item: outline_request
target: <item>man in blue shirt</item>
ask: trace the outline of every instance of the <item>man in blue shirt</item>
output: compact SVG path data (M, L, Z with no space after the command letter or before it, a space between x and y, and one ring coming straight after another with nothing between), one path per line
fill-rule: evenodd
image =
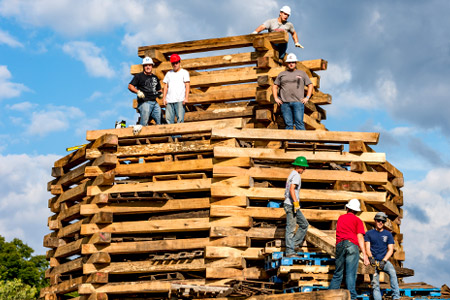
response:
M391 289L393 290L393 299L400 299L399 288L395 269L392 264L387 260L392 256L394 249L394 240L391 233L383 228L384 224L387 220L387 215L383 212L379 212L375 215L374 219L376 223L375 229L369 230L364 237L367 255L368 254L371 265L375 267L375 272L372 276L372 282L371 280L374 300L381 300L382 296L380 291L379 272L382 271L388 274L390 278Z

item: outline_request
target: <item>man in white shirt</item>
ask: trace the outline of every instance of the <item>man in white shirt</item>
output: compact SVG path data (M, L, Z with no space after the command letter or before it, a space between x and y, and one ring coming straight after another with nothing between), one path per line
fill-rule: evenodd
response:
M176 54L172 54L169 58L173 68L174 69L167 72L164 78L163 99L164 104L166 107L166 112L165 117L167 124L171 124L175 123L175 115L177 118L177 123L181 123L184 122L184 118L185 110L184 106L188 101L190 86L190 79L189 72L181 67L181 60L180 56Z

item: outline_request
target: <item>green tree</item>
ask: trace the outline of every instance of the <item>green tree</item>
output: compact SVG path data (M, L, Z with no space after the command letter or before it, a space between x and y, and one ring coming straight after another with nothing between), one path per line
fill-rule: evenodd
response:
M43 255L32 256L34 250L19 239L15 238L10 242L5 241L4 237L0 236L0 277L2 281L13 281L18 278L23 284L39 289L47 285L47 281L45 278L45 271L48 267L48 263Z
M6 281L0 278L0 300L32 300L36 299L37 291L36 287L32 287L28 285L23 283L20 279L6 280Z

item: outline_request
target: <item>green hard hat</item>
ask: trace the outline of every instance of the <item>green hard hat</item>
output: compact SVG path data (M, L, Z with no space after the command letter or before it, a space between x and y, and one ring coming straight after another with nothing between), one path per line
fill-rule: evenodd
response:
M297 166L305 167L309 167L308 162L307 164L307 160L304 156L300 156L295 159L295 160L292 164L292 165Z

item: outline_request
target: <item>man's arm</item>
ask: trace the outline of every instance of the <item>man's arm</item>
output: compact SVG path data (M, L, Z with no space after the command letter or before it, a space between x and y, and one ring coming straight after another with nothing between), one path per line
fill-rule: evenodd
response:
M131 92L136 93L138 92L137 88L131 84L130 85L129 83L128 88Z
M167 105L167 102L166 98L168 90L168 83L165 83L163 89L163 101L164 105Z
M388 259L392 256L394 249L394 244L388 244L388 250L384 258L383 259L384 261L388 261Z
M274 84L272 87L272 90L273 96L275 100L275 101L278 105L282 105L282 101L278 98L278 85Z
M190 82L185 82L185 97L183 103L184 104L186 104L188 101L190 89Z
M363 253L363 258L365 266L370 264L368 257L366 253L364 242L364 238L363 234L359 233L357 235L359 247L362 253Z
M264 30L265 29L267 28L263 25L265 24L262 24L258 27L257 27L253 33L257 33L256 34Z
M291 33L294 43L298 43L298 37L296 31L294 31Z
M312 83L308 85L308 87L307 96L300 101L304 104L306 104L306 102L308 102L311 97L313 90L313 85Z

